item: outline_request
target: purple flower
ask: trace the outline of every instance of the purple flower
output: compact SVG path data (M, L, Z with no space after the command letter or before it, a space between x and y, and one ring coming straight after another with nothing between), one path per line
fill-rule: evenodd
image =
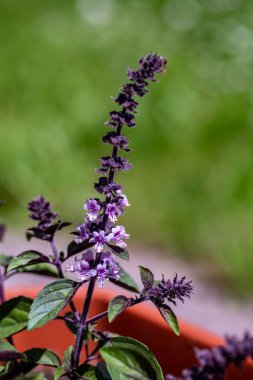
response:
M76 257L73 265L66 265L66 272L75 273L77 281L85 281L89 280L93 277L97 276L98 287L103 287L105 281L111 278L117 280L120 278L120 270L119 266L115 263L114 256L109 251L103 252L99 263L94 269L94 253L91 249L82 254L81 258Z
M105 214L108 215L109 219L112 223L115 223L117 220L117 216L122 214L122 212L121 208L118 207L116 203L109 203L106 205Z
M159 305L163 304L166 301L173 303L176 307L176 300L183 302L185 297L189 298L193 291L193 286L192 281L185 281L185 276L178 280L177 274L172 281L170 279L166 281L164 278L157 284L151 288L148 292L148 295L153 302Z
M120 135L113 131L111 131L106 133L106 135L102 137L103 142L114 145L115 146L126 151L129 151L128 147L127 149L128 144L128 140L124 135Z
M137 103L132 97L131 98L132 92L122 92L115 98L113 98L116 103L117 103L126 109L127 109L132 112L134 112L138 105L138 101Z
M96 243L94 249L98 252L102 252L103 250L104 244L109 241L108 240L105 234L105 231L101 230L99 231L94 231L92 235L93 236L90 240L90 242L92 242Z
M101 162L102 168L98 169L97 172L99 172L101 174L106 174L109 168L113 170L114 171L128 171L131 167L132 166L127 159L118 156L118 157L113 158L109 156L107 156L101 158Z
M93 199L89 198L86 202L83 207L87 212L87 215L91 222L97 218L98 214L98 213L101 209L100 202L98 199Z
M76 228L79 234L80 235L76 236L75 241L77 244L81 243L86 240L88 240L90 236L89 225L90 224L84 223L79 225L78 224L77 228Z
M127 198L126 195L122 194L120 194L116 199L117 205L123 208L125 207L129 207L130 205L130 203L129 203Z
M134 115L131 114L131 113L120 111L113 111L109 113L110 117L110 120L104 124L111 126L112 127L118 127L119 125L124 126L122 125L126 125L129 127L135 127L135 120Z
M111 232L108 236L108 241L111 240L115 242L119 247L124 248L126 247L126 243L121 239L128 239L130 235L128 234L126 234L124 226L120 225L113 228L112 228Z
M31 212L29 216L32 219L38 221L38 227L43 230L49 227L58 214L58 213L52 211L52 207L50 203L42 196L38 196L28 203L28 210Z
M94 185L94 186L98 193L103 194L103 193L106 194L110 195L114 193L119 190L122 190L123 188L124 187L120 184L115 182L112 182L108 183L108 181L107 177L100 177L97 184L96 182Z

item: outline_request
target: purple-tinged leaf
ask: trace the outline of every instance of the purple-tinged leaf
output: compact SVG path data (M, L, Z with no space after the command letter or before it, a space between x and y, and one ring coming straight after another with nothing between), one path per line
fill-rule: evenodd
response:
M71 242L68 246L68 251L67 258L68 258L76 254L84 251L89 248L90 248L96 244L92 242L92 243L87 240L81 243L77 243L74 241Z
M127 261L129 261L129 254L127 250L122 248L118 246L112 245L107 243L107 247L108 245L111 249L118 257Z
M141 279L143 285L145 289L150 289L152 286L154 282L154 276L152 272L149 269L142 266L139 266Z
M160 305L156 305L160 313L163 318L171 328L176 335L180 335L180 331L177 318L173 311L168 305L164 304Z
M7 272L21 267L45 262L49 262L49 261L48 257L41 253L37 251L33 250L28 250L30 251L25 251L20 254L12 259L9 264L7 268Z
M108 318L110 324L120 313L122 313L127 306L129 301L128 298L122 295L119 295L112 299L113 300L109 303L108 310Z

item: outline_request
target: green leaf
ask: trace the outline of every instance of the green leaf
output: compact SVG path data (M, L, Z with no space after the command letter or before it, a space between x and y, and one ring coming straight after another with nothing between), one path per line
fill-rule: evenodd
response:
M128 299L128 298L122 295L119 295L112 299L113 300L109 303L108 310L108 319L110 323L127 307Z
M141 279L143 285L145 289L150 289L152 286L154 282L154 276L152 272L149 269L142 266L139 266Z
M155 375L154 379L158 380L162 380L164 379L162 371L160 366L154 355L150 349L145 345L137 340L127 337L118 336L118 337L111 338L107 345L108 346L110 345L114 347L118 347L134 349L138 351L143 354L145 352L145 356L148 361L149 359L149 362L153 369L155 373ZM107 366L109 371L111 376L112 376L113 380L125 380L122 373L120 377L117 370L112 371L112 367L109 368L108 364Z
M127 290L139 293L139 291L138 286L129 274L121 267L119 263L116 264L119 266L121 275L119 280L111 279L109 279L111 282Z
M7 272L24 266L29 265L35 264L43 262L47 262L49 261L48 257L37 251L36 251L30 250L32 251L26 251L13 258L12 259L9 264L7 268Z
M65 371L68 371L70 367L73 351L73 345L69 346L65 351L63 357L63 364L62 366Z
M56 353L53 351L47 349L39 348L35 348L25 351L26 358L26 361L29 362L40 364L48 366L57 367L61 364L59 359Z
M145 351L141 352L133 347L134 348L126 348L122 346L113 346L109 347L105 347L100 350L100 353L102 357L109 366L108 370L110 371L110 365L116 370L130 378L136 379L149 380L154 380L156 379L154 370L153 369L145 355Z
M180 335L180 331L177 318L173 311L172 310L168 305L164 304L160 306L156 305L160 313L164 319L171 328L176 335Z
M54 380L59 380L64 373L65 373L62 367L58 367L58 369L57 367L54 373Z
M76 374L82 378L88 380L102 380L104 379L102 374L98 368L94 366L87 364L83 365L82 365L76 370Z
M33 302L31 308L29 315L28 330L32 330L35 328L40 327L44 325L50 320L54 319L58 314L67 304L72 297L75 291L75 282L71 280L66 279L62 279L52 283L43 288Z
M26 358L25 354L22 353L16 350L16 348L8 342L2 339L0 341L0 361L7 361L11 360L22 359Z
M13 259L13 256L9 256L4 254L0 254L0 266L4 266L4 267L8 266L9 262Z
M59 276L57 269L53 264L49 263L41 263L37 264L21 267L16 270L20 273L32 273L47 276L54 277L58 278Z
M3 303L0 307L0 338L8 337L26 328L28 321L28 316L30 308L32 303L32 299L23 296L19 296Z

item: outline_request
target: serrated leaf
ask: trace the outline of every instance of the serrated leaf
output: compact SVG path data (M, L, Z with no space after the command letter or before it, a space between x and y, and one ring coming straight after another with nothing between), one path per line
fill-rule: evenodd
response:
M152 366L152 367L155 372L156 377L154 378L157 380L162 380L164 379L162 371L160 366L157 360L152 352L147 346L135 339L127 337L118 336L110 339L110 342L107 343L107 346L111 345L115 347L131 348L137 350L141 352L145 351L145 355L146 357L149 361ZM125 378L119 377L114 377L113 380L119 379L122 380ZM112 373L109 371L111 375L112 377ZM117 371L113 371L116 373L117 375ZM116 375L114 374L114 376L118 376Z
M37 251L31 250L30 251L26 251L13 258L10 262L7 268L7 272L8 272L15 269L29 265L45 262L49 261L48 257Z
M164 304L160 306L156 305L156 306L158 309L163 318L171 328L176 335L180 335L180 331L177 318L173 311L168 305Z
M63 357L63 362L62 366L65 371L68 371L70 366L73 352L73 345L69 346L65 351Z
M0 307L0 338L4 338L16 333L26 328L28 321L28 316L31 305L33 300L27 297L19 296L3 303Z
M125 249L122 248L118 246L112 245L107 243L107 247L108 245L111 249L118 257L127 261L129 261L129 252Z
M104 347L99 351L102 357L109 366L108 369L110 373L110 365L119 372L125 375L129 378L147 380L155 380L156 378L155 373L149 361L145 355L145 351L141 352L134 347L128 348L121 346L113 346L109 347ZM111 372L110 374L113 379L113 375Z
M115 284L127 290L139 293L138 285L135 282L129 274L121 267L119 263L116 264L119 266L121 275L119 279L120 280L117 280L109 278L110 281Z
M31 308L29 315L28 330L32 330L45 324L50 320L55 318L58 314L67 304L72 297L74 293L75 289L75 282L71 280L66 279L62 279L52 283L43 288L33 302Z
M150 289L152 286L154 282L154 276L152 272L149 269L142 266L139 266L141 279L143 285L145 289Z
M57 355L54 351L48 349L38 348L35 348L25 351L26 358L26 361L43 365L55 367L58 367L61 363Z
M122 295L119 295L112 299L113 300L109 303L108 310L108 319L110 323L126 308L128 302L128 298Z
M4 266L4 267L8 266L9 262L13 259L13 256L9 256L4 254L0 254L0 266Z
M16 348L8 342L2 339L0 341L0 361L6 361L20 359L25 359L26 357L26 355L16 350Z
M102 380L104 379L102 374L98 368L89 364L84 364L86 365L82 365L76 370L76 374L81 378L87 380Z
M58 367L58 369L57 367L54 373L54 380L59 380L64 374L65 373L62 367Z
M17 269L18 272L21 273L29 273L36 274L58 278L59 276L58 272L56 268L53 264L47 263L38 263L40 264L36 264L22 267Z

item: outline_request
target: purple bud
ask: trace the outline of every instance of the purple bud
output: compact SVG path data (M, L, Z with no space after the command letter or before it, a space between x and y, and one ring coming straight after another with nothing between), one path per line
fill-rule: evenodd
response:
M28 203L28 210L31 212L29 216L32 219L38 221L38 227L42 229L43 230L50 226L52 221L55 219L58 214L58 213L52 211L52 207L50 203L42 196L38 196Z

